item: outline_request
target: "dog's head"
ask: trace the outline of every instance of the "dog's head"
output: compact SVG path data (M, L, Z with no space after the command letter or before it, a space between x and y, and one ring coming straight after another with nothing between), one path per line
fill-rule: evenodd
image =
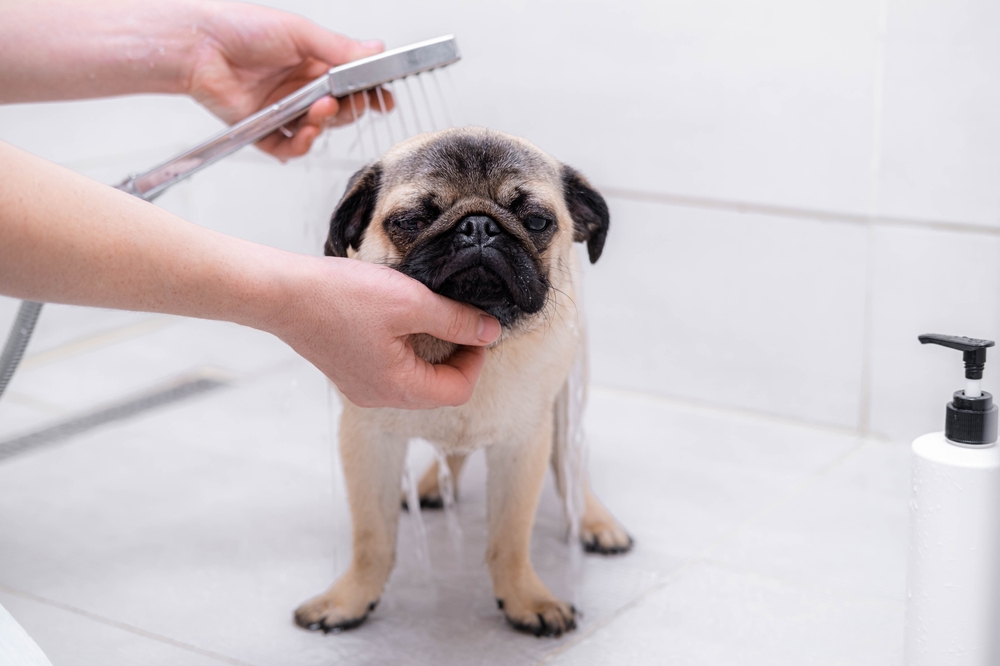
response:
M567 274L573 241L586 242L591 263L598 261L610 223L606 203L578 172L558 162L523 139L480 128L464 128L417 136L395 146L385 156L355 173L333 215L325 251L327 255L346 257L352 248L359 259L389 265L447 297L472 304L496 317L508 332L526 327L544 308Z

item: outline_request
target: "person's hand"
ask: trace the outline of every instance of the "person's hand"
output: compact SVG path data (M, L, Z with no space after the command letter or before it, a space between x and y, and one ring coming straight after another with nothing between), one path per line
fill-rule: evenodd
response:
M260 328L274 333L329 377L351 402L362 407L390 407L417 409L461 405L469 400L485 359L485 347L500 337L501 329L498 320L471 306L452 301L432 292L420 283L391 268L350 259L295 257L283 307ZM454 355L435 366L416 356L407 338L413 333L424 333L461 345Z
M488 346L500 336L500 322L475 308L446 299L392 268L351 259L298 255L229 236L189 223L158 207L0 142L0 293L30 300L173 314L236 322L275 334L328 376L351 402L368 407L428 408L462 404L471 398ZM453 356L433 365L417 357L407 340L419 332L461 345Z
M207 19L199 26L205 33L195 51L188 83L187 93L224 121L232 124L273 103L320 76L331 67L381 52L385 48L380 41L357 41L326 30L298 15L249 4L224 2L205 5ZM277 131L259 142L258 147L282 160L305 154L325 126L341 125L352 121L355 115L347 98L342 103L331 97L326 97L313 104L305 115L287 125L291 138ZM366 104L360 93L355 95L355 110L361 114ZM379 103L373 93L369 93L369 106L379 110ZM387 93L382 96L388 111L392 106L392 98Z

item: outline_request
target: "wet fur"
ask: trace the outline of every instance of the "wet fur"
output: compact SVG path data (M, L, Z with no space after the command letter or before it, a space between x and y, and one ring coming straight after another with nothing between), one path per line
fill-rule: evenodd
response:
M464 454L484 447L488 466L487 512L489 535L486 558L498 604L512 627L538 635L559 635L576 627L576 608L555 598L536 575L529 560L531 530L546 468L553 462L559 491L566 494L558 460L566 448L566 380L585 335L575 303L578 269L574 241L586 242L591 262L601 255L610 219L602 197L579 175L521 139L477 127L419 136L402 143L354 176L332 220L326 253L394 266L443 294L464 299L500 318L503 335L491 348L471 400L459 407L420 411L360 408L345 400L340 426L340 446L352 516L353 558L349 568L326 593L304 603L295 613L296 622L305 628L338 631L359 625L378 601L395 560L395 542L400 506L400 483L408 439L419 437L434 443L460 469ZM629 550L631 538L585 487L585 507L579 530L586 550L609 553ZM416 354L433 363L453 354L454 345L421 334L410 338ZM549 219L552 223L539 232L527 227L529 217ZM453 271L475 249L481 263ZM436 487L421 481L421 496L431 498Z

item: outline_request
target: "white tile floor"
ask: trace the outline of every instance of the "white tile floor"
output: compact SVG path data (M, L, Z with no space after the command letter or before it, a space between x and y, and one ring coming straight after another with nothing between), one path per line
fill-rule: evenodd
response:
M533 560L544 581L584 612L578 631L561 639L537 639L510 631L495 607L484 563L484 461L475 456L462 480L458 516L463 536L457 547L441 513L423 513L430 539L430 569L419 563L412 516L401 520L399 564L377 611L358 631L328 636L301 631L290 620L297 603L327 586L349 556L347 516L331 456L329 393L320 374L270 337L219 323L179 320L144 331L130 318L102 311L68 308L52 314L64 327L107 342L88 346L72 335L44 337L33 358L48 354L49 362L29 364L0 406L0 440L120 399L211 363L234 377L230 386L0 462L0 600L60 666L100 664L530 664L534 663L741 664L898 664L901 656L908 464L906 447L767 417L671 402L653 395L594 387L588 420L594 488L637 538L634 552L620 557L581 556L582 565L574 569L554 491L546 488L534 533ZM38 403L53 405L14 428L10 417ZM420 467L428 451L416 450L410 464Z

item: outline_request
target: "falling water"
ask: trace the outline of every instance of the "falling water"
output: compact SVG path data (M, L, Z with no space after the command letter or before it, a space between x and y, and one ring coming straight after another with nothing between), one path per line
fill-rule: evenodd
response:
M360 149L363 157L365 153L363 137L359 121L359 117L355 100L355 95L351 94L349 97L352 113L353 123L357 131L357 138L355 143ZM353 152L354 146L353 143L348 152Z
M428 540L421 510L417 484L409 467L405 465L402 482L407 498L408 511L413 527L413 534L416 545L417 557L421 572L425 575L430 575L430 562Z
M348 97L356 136L347 148L347 156L367 162L382 155L382 142L379 135L381 125L389 146L396 144L397 136L392 126L392 116L398 116L397 127L401 140L417 134L453 126L454 115L450 107L452 99L457 99L453 82L446 70L446 86L442 86L436 71L403 78L400 85L388 85L361 93L361 105L353 94ZM334 533L338 536L334 551L334 566L338 573L348 567L350 555L345 549L349 539L340 539L341 534L350 534L345 516L346 491L337 441L336 399L334 386L328 385L328 414L330 421L331 463L334 510ZM446 524L457 562L463 563L463 537L456 501L456 484L445 455L433 448L438 461L438 482L442 499ZM430 576L431 564L426 528L421 511L417 479L407 465L401 480L407 501L419 568L425 576ZM580 502L567 502L567 515L577 516L571 522L574 542L578 542L578 526L582 508L582 485L574 481L571 488L580 488ZM578 476L579 456L574 455L571 462L567 459L564 478L576 480ZM566 450L573 452L578 430L570 426L569 431L571 443ZM393 96L394 108L389 110L385 96L386 91ZM343 144L323 142L324 153L330 145L343 151ZM423 78L430 78L433 95L429 95ZM374 109L369 97L373 92L379 106ZM570 407L571 416L582 410L582 405L575 411ZM411 85L410 78L416 79L416 86ZM439 119L444 121L444 127L439 124Z
M333 533L334 537L333 552L333 562L334 574L337 575L346 570L349 564L349 556L342 552L344 545L350 534L350 529L344 530L345 524L343 513L347 504L344 479L339 452L338 439L337 399L336 390L332 382L326 382L327 392L327 411L331 459L331 476L333 511Z
M447 127L454 127L449 111L447 103L447 99L444 93L438 78L438 70L432 70L429 75L436 91L441 104L441 108L443 113L445 122Z
M410 84L410 77L407 77L402 80L406 87L408 100L412 111L417 132L422 134L424 131L417 108L412 88Z
M401 99L398 94L394 85L391 86L387 85L385 87L392 96L394 101L396 113L394 114L399 120L402 132L402 136L405 138L412 136L408 128L405 117L405 110L401 105Z
M426 107L430 125L432 130L437 129L437 124L431 109L431 105L430 98L427 93L423 80L424 80L424 74L419 74L415 77L417 82Z
M435 447L434 449L438 464L438 484L446 520L446 524L456 560L460 566L463 561L463 535L457 513L457 494L456 481L452 474L445 454L441 452Z
M369 96L366 91L362 96L364 103L364 117L368 118L367 127L371 134L373 144L376 156L380 155L382 151L379 144L377 134L374 127L374 120L372 110L369 101Z
M436 70L435 73L440 71L443 77L447 91L445 98L449 100L454 106L458 114L456 114L460 124L465 124L466 113L463 101L463 97L460 95L451 72L450 68L444 68L441 70Z
M568 581L575 594L583 574L583 563L580 539L580 522L584 512L587 477L587 448L583 422L587 396L588 369L587 365L585 320L582 305L582 293L581 280L577 278L575 293L576 316L569 319L576 344L576 354L564 390L557 400L557 421L555 443L564 493L564 513L567 525L570 566L568 570Z

